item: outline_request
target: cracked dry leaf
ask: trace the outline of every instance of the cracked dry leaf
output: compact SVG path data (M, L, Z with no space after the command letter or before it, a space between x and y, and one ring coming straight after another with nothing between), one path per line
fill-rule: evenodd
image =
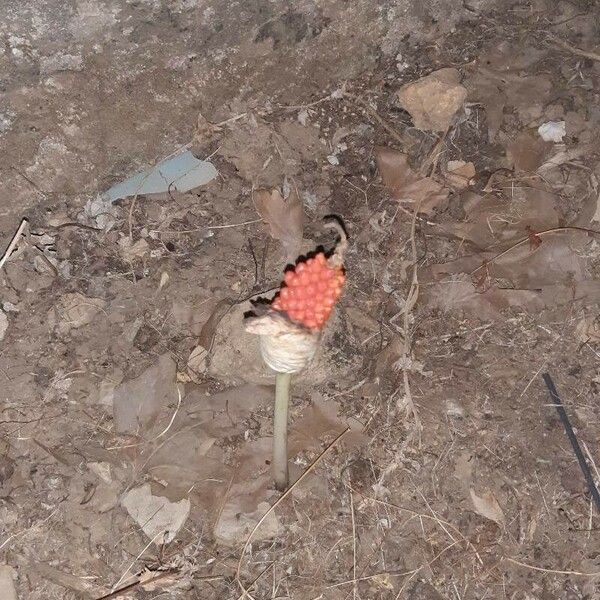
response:
M505 523L505 515L496 498L493 492L487 490L480 496L476 494L473 488L470 488L470 496L475 510L478 514L487 519L496 522L500 527L504 527Z
M431 178L422 176L412 170L408 163L408 158L406 154L386 147L376 147L375 154L378 168L384 184L389 189L392 196L395 200L413 205L421 213L431 215L437 207L441 205L447 198L449 191Z
M286 252L286 260L293 263L299 254L303 238L303 206L295 188L291 189L288 199L284 198L278 189L266 190L258 190L254 195L254 204L259 215L267 223L270 235L281 242Z

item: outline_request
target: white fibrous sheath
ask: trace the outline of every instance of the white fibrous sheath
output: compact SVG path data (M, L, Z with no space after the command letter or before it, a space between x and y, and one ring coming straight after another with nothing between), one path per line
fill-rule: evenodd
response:
M246 321L246 330L260 336L260 347L263 360L270 368L279 373L295 373L301 371L311 361L318 347L319 333L293 323L279 312L274 311L265 315L251 318Z

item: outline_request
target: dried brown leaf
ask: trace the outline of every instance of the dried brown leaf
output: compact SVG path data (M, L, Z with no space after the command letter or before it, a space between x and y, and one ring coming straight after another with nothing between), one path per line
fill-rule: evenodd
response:
M282 242L288 262L293 262L299 254L303 238L303 206L295 188L293 186L288 198L284 198L278 189L266 190L258 190L254 195L254 204L259 215L267 224L272 237Z
M404 203L409 203L418 208L419 212L430 215L440 205L445 201L448 195L448 190L431 178L421 176L413 171L409 165L407 155L396 150L384 147L376 147L375 152L376 160L380 174L385 185L390 191L393 198Z
M529 132L522 132L507 146L507 153L510 164L512 164L517 172L534 172L545 163L544 161L553 144L548 142L544 142L539 136Z
M223 317L231 307L232 303L230 299L223 299L217 304L212 313L201 329L198 342L200 346L204 347L209 353L211 350L218 325Z
M434 72L416 81L404 85L398 92L398 98L401 105L412 117L415 127L419 129L444 132L450 127L456 114L462 107L468 91L460 83L460 74L458 70L453 68L445 68Z
M552 86L549 76L543 74L524 77L520 73L541 59L545 52L528 46L519 46L506 43L495 48L488 54L480 57L478 69L465 84L469 91L469 99L480 103L484 106L490 141L495 138L503 123L505 106L515 107L523 124L528 124L542 113L543 107L550 95Z
M600 343L600 322L598 318L584 317L578 324L576 328L576 338L582 343Z
M220 126L210 122L199 112L196 125L194 132L194 139L197 143L205 145L211 142L222 130Z
M481 496L477 495L471 487L470 492L471 499L476 512L485 518L496 522L501 527L503 527L505 523L505 518L504 513L495 496L491 491L484 491Z

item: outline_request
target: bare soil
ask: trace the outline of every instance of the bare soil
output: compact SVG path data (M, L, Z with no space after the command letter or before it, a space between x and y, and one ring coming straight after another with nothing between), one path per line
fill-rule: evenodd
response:
M600 9L596 2L407 0L342 0L221 2L216 0L41 2L4 1L0 58L0 180L2 249L6 248L24 217L27 231L0 270L2 310L0 314L0 557L0 599L8 597L11 579L20 600L127 598L267 599L600 599L600 544L597 510L540 374L551 373L596 479L600 437L599 186ZM270 476L273 380L242 320L252 300L274 294L286 265L286 246L270 235L253 202L254 191L276 188L301 202L304 219L300 253L335 246L336 238L322 223L325 215L340 215L348 229L347 284L312 365L294 378L289 454L293 490L282 499ZM124 198L94 214L92 204L112 185L185 149L216 165L218 177L193 190ZM457 69L468 97L445 131L420 131L398 101L399 88L447 66ZM126 506L145 485L154 497L168 500L167 517L184 512L183 526L153 537L146 527L159 512L136 519ZM562 142L542 141L538 126L564 122ZM379 168L382 148L395 151L394 182ZM475 175L464 182L450 173L454 161L472 162ZM439 189L427 211L406 196L412 194Z

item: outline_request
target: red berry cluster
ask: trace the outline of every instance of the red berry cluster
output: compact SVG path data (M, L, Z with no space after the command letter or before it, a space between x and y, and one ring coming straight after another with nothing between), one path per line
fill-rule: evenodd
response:
M327 320L336 301L340 295L345 280L345 276L341 267L330 267L323 253L318 253L315 257L299 263L294 269L285 273L284 282L277 296L273 299L271 306L276 310L285 312L292 321L299 323L310 329L321 329Z

